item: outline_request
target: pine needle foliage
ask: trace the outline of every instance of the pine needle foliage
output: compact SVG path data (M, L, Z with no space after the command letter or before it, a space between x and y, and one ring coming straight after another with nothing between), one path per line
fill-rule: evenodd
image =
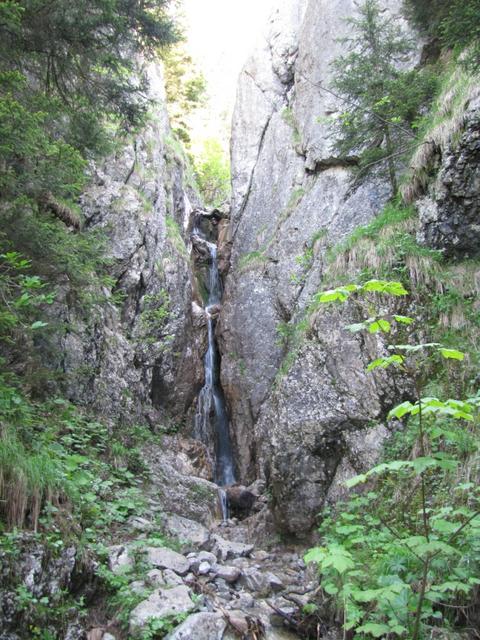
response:
M457 56L463 53L462 62L471 68L476 69L480 66L480 0L405 0L407 14L424 33L436 39L445 47L453 50Z
M382 10L377 0L365 0L358 6L358 16L348 20L353 34L344 41L349 51L335 60L333 66L335 73L333 88L343 101L344 109L337 122L337 148L342 155L359 157L361 174L383 165L386 169L393 196L397 193L399 167L406 151L411 147L414 138L413 127L422 107L433 98L435 87L435 76L427 70L405 70L406 65L412 59L415 48L413 41L402 27L397 16L390 15Z

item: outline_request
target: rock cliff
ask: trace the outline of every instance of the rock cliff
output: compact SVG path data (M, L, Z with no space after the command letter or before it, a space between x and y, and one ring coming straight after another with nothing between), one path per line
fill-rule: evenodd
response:
M290 534L308 533L327 497L350 467L358 470L372 459L384 428L367 436L363 430L375 419L381 422L386 404L381 381L369 382L365 377L365 358L356 339L343 332L344 317L313 318L309 339L298 350L291 338L308 305L312 294L321 286L325 250L377 214L390 196L387 184L375 176L355 185L349 165L351 160L335 156L329 118L339 110L338 100L328 89L332 79L331 62L339 55L349 24L344 20L355 13L355 3L350 0L322 1L290 0L274 13L263 45L248 61L240 77L232 135L232 162L233 196L231 237L232 255L221 322L222 378L231 410L233 435L242 479L251 480L259 474L268 480L277 527ZM385 2L386 11L398 12L397 2Z
M102 232L104 239L109 278L103 291L86 291L83 300L65 283L51 312L56 322L62 322L66 329L61 338L59 361L51 363L62 371L67 384L67 396L75 402L88 406L108 420L148 421L154 427L171 416L179 425L188 412L202 379L201 355L195 348L195 334L192 317L192 279L187 231L193 207L198 201L181 147L171 133L166 111L162 76L159 67L151 67L151 98L158 103L147 127L137 135L119 141L117 153L91 168L91 183L80 202L86 220L83 233Z

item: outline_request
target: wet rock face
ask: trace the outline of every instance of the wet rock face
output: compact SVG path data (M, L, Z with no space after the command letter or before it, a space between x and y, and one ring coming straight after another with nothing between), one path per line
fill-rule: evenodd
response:
M430 189L430 193L420 201L418 207L421 226L418 239L431 248L438 249L450 257L472 257L480 255L480 100L477 99L469 108L465 116L465 130L456 144L451 144L444 154L437 178Z
M340 110L336 98L321 88L328 87L332 79L331 62L339 55L348 26L344 19L355 14L354 0L289 0L274 14L264 46L249 60L240 77L233 123L232 156L233 199L231 232L232 240L231 267L226 282L219 336L222 359L222 383L229 405L241 482L247 484L257 477L265 477L272 495L277 525L288 533L302 534L312 528L314 517L332 487L337 487L336 474L347 474L349 447L343 434L358 433L382 413L376 386L366 387L363 356L357 343L337 333L344 319L335 315L322 321L322 328L307 340L298 355L282 334L301 320L313 294L321 287L325 250L376 215L390 196L388 184L375 176L354 185L349 164L335 156L332 131L327 119ZM385 10L398 13L398 3L385 0ZM343 345L339 357L333 354ZM363 406L368 398L370 409Z

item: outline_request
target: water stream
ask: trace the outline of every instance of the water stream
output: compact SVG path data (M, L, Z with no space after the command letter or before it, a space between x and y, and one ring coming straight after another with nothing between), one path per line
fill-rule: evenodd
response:
M194 427L195 436L207 445L212 445L215 452L215 464L214 481L219 485L220 500L224 521L228 516L228 507L225 491L220 488L233 484L235 480L233 453L229 430L229 421L224 394L220 382L220 356L215 336L216 314L222 298L222 283L218 268L217 247L214 243L204 241L208 249L209 257L208 298L205 309L207 318L208 334L208 344L206 353L204 357L205 383L199 395ZM193 234L203 237L200 231L195 229Z

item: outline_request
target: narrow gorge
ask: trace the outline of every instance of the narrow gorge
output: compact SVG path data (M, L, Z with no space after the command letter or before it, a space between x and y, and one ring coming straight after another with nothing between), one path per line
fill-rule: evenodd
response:
M62 91L78 91L84 80L53 81L55 52L49 53L48 82L61 88L59 102L36 97L34 114L23 108L8 127L20 96L36 92L41 57L24 66L20 85L13 62L0 76L0 136L0 187L9 195L1 196L0 315L0 640L323 640L474 640L480 637L479 349L480 327L480 98L477 1L445 3L385 0L275 0L264 34L239 74L231 134L231 200L208 207L198 189L198 173L167 110L169 62L154 61L153 49L131 48L136 70L121 68L120 107L106 117L111 143L90 154L85 128L102 141L91 120L76 123L74 109L61 113ZM384 24L386 60L398 39L401 52L390 65L378 55L367 74L392 74L371 109L341 96L337 68L353 69L366 18ZM13 1L0 10L0 33L19 34L33 7ZM377 131L347 151L339 147L339 127L362 128L372 112ZM125 125L128 99L148 86L144 118ZM20 130L45 121L53 128L50 142L24 141ZM156 3L148 4L146 16L131 25L141 43L151 35ZM54 155L65 171L63 192L49 163ZM457 34L464 20L475 25L467 42ZM386 154L391 129L396 147ZM105 32L93 29L92 43ZM382 114L394 103L386 124ZM71 160L77 147L85 157Z
M228 504L226 494L222 488L235 484L234 460L230 436L229 418L224 395L220 382L220 357L217 342L215 335L216 321L220 311L223 292L223 287L219 270L218 259L218 248L216 242L209 241L202 232L200 221L195 221L192 235L192 242L196 250L205 254L208 266L208 279L203 284L206 290L206 302L205 311L207 326L207 348L204 358L204 367L205 383L198 397L194 428L194 436L210 449L214 463L214 480L221 487L220 491L223 519L228 520ZM197 214L197 218L205 219L201 214ZM218 242L218 237L214 239Z

